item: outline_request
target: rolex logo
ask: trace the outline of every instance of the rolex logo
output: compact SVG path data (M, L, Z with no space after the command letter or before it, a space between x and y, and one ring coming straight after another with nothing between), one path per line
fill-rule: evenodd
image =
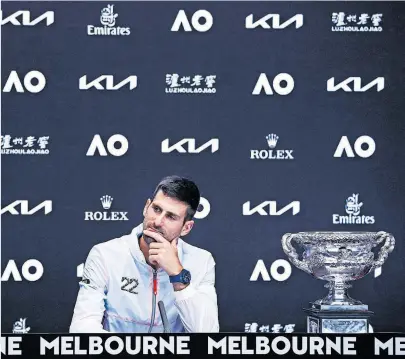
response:
M103 195L100 199L102 207L105 211L86 211L84 220L87 221L125 221L129 220L127 216L128 212L109 211L112 205L114 198L108 195Z
M250 150L250 159L269 160L293 160L294 158L293 154L293 150L289 149L275 149L279 140L279 136L273 133L272 133L265 136L269 149L256 150Z
M273 149L274 148L276 147L277 143L277 142L279 138L276 134L270 134L266 136L266 138L269 148Z
M100 198L102 205L104 209L110 209L112 204L113 199L112 197L108 195L105 195Z

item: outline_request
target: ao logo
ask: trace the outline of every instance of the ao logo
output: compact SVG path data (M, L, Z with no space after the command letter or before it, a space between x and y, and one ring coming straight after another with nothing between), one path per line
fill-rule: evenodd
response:
M294 87L294 80L292 76L286 73L281 73L276 76L273 80L273 89L270 83L265 73L261 73L257 81L252 93L254 95L260 95L263 89L266 95L272 95L274 94L273 90L279 95L288 95L293 91Z
M40 279L44 273L44 269L42 264L37 260L33 259L29 259L23 264L21 268L22 278L20 273L14 260L9 260L7 265L1 277L1 281L8 281L11 275L14 281L23 281L22 277L28 281L36 281ZM30 272L31 267L35 269L34 273Z
M281 259L274 261L270 267L268 272L263 260L259 259L250 277L250 281L257 281L260 275L263 281L270 281L272 277L275 281L285 281L291 276L292 270L290 263L288 261ZM283 269L282 273L278 272L281 267Z
M342 157L344 151L347 157L355 157L355 152L357 156L364 158L368 158L374 154L376 147L375 141L369 136L364 135L357 138L354 144L354 152L350 143L347 136L342 136L342 137L338 145L334 154L334 157ZM363 149L363 145L367 145L367 149Z
M16 92L23 93L27 91L31 93L39 93L45 88L46 84L46 79L44 75L40 72L35 70L29 72L25 75L23 80L24 86L21 81L19 76L15 70L12 70L7 80L3 89L3 92L12 92L13 86Z
M127 151L129 146L128 141L123 135L117 134L110 137L107 142L107 151L99 134L97 134L94 136L86 155L87 156L94 156L96 149L100 156L108 156L108 154L115 156L120 156L124 155ZM117 143L119 144L119 148L115 148ZM108 153L107 152L108 149Z
M184 10L180 10L172 26L171 31L179 31L181 25L184 31L189 32L193 31L193 29L199 32L205 32L212 28L213 22L213 18L211 13L205 10L199 10L195 12L192 16L191 21L191 25ZM202 19L204 20L202 24Z
M194 217L197 219L202 219L206 217L207 217L210 212L211 207L209 202L208 201L208 200L203 197L200 197L200 201L199 206L196 212ZM202 208L202 209L199 208L203 207Z

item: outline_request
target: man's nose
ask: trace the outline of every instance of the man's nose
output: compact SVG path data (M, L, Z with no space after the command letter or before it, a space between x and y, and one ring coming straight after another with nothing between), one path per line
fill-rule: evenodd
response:
M164 220L164 216L162 213L160 216L156 216L154 222L155 227L159 227L162 226Z

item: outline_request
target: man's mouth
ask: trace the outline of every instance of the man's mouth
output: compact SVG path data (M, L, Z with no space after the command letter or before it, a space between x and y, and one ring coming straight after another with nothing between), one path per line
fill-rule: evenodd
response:
M153 228L148 228L148 230L149 230L156 233L163 234L161 232Z

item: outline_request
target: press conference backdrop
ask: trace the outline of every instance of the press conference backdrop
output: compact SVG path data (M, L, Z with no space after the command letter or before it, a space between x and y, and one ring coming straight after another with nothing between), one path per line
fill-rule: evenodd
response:
M395 248L382 268L353 283L350 295L366 303L375 314L371 321L374 331L405 331L404 220L405 184L404 65L405 4L397 2L114 2L2 2L2 11L2 208L2 332L67 332L78 292L82 266L92 246L130 232L141 221L144 204L161 178L174 173L195 179L203 196L193 231L184 240L210 251L216 260L216 283L221 331L294 332L306 331L306 318L302 308L327 294L325 284L291 265L281 247L281 236L288 232L311 231L389 231L397 238Z

